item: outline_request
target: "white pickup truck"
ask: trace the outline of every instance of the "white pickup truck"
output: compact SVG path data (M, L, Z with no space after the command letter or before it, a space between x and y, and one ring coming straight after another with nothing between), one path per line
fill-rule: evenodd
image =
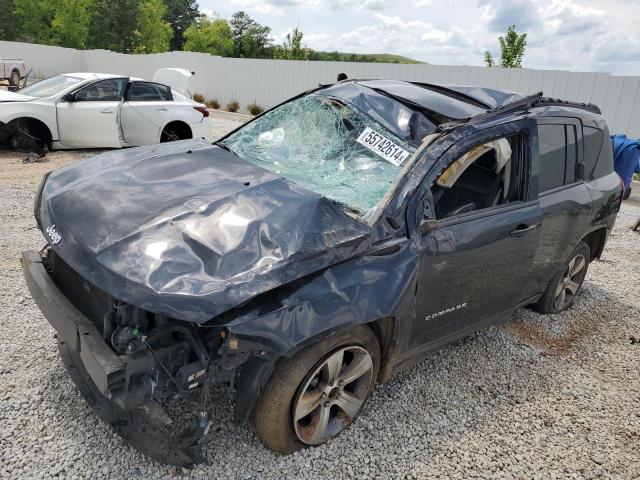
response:
M9 84L16 87L25 75L26 70L24 61L22 59L8 58L0 58L0 80L9 80Z

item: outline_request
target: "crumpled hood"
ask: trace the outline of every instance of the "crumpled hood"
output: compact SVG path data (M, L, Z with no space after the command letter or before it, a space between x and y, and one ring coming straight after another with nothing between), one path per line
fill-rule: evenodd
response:
M369 236L369 226L349 216L331 201L244 160L225 150L199 140L172 143L106 153L53 172L48 178L40 195L39 226L58 255L84 278L116 298L156 313L201 323L262 293L365 251Z
M34 97L19 94L19 93L4 90L0 90L0 102L23 102L33 100Z

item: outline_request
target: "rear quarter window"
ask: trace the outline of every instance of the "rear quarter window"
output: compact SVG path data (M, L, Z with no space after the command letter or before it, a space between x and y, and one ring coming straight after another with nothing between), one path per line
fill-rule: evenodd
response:
M584 126L583 131L584 157L585 167L585 171L587 179L593 178L594 172L602 146L604 137L604 133L602 130L592 127Z
M602 142L602 146L600 150L592 178L599 178L610 174L614 169L613 151L610 139L610 134L608 129L606 126L603 135L605 140Z

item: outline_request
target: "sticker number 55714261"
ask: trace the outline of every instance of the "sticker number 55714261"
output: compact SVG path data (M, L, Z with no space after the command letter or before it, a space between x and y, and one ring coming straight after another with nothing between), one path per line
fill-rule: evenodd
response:
M410 152L407 151L382 135L376 132L369 127L366 127L362 133L361 133L356 141L394 165L399 166L410 156Z

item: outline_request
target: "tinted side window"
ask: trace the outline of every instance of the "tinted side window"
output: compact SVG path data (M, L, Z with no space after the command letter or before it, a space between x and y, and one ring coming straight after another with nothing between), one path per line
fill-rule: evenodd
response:
M577 156L578 152L577 145L577 136L576 127L573 125L566 125L566 166L565 171L564 184L569 184L576 181L576 176Z
M565 176L566 164L566 154L565 150L566 146L565 129L565 125L538 125L539 141L539 192L541 192L563 185Z
M148 82L133 82L128 95L130 101L172 101L172 96L169 87L160 84Z
M118 79L110 79L96 82L82 89L75 93L75 101L120 101L122 97L128 79L120 78Z
M585 172L587 179L593 178L594 171L603 142L604 134L602 130L596 128L584 126L583 129L584 157L585 167Z
M610 135L608 128L605 126L604 135L606 140L602 144L593 176L595 178L599 178L607 175L614 170L614 166L613 151L611 141L609 141Z

